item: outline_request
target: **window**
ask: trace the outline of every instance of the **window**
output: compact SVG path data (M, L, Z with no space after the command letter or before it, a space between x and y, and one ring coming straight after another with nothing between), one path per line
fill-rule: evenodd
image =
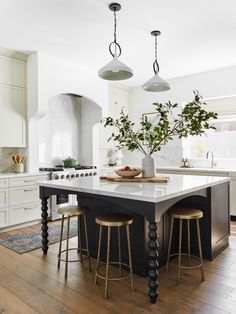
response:
M189 158L205 158L208 150L214 152L214 157L222 159L236 159L236 96L231 96L233 97L228 97L215 99L205 100L207 104L206 110L218 112L218 120L214 120L213 124L216 129L214 130L207 130L206 135L198 136L191 136L183 140L183 155Z

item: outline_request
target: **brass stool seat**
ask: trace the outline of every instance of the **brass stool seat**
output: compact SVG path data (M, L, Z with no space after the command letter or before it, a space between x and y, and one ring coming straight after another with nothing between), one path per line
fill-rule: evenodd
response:
M87 209L79 207L80 206L72 205L68 205L70 206L65 206L58 209L57 212L62 215L73 216L78 216L82 215L87 214Z
M168 272L169 261L170 257L178 255L178 285L180 282L180 275L181 269L193 269L198 268L201 272L201 280L204 281L204 274L202 254L201 241L200 232L199 219L203 217L203 213L201 210L192 208L173 208L169 210L171 218L170 232L168 250L166 269ZM190 244L190 220L196 220L197 231L198 243L199 254L200 260L200 264L194 266L190 266L190 259L191 255ZM174 219L179 219L179 249L177 253L170 254L171 248L172 238ZM188 253L182 253L181 249L182 245L182 220L186 220L187 224L188 251ZM188 255L188 266L181 266L181 255Z
M108 298L108 282L112 280L119 280L124 279L130 277L131 283L131 291L133 291L133 277L132 260L131 253L130 234L129 225L133 223L133 219L131 216L122 214L109 214L105 215L96 217L96 223L100 225L99 236L98 248L97 263L95 273L95 285L98 281L98 277L105 280L105 298ZM102 236L102 230L103 226L108 228L107 245L107 250L106 269L106 273L104 277L99 271L100 263L99 265L100 259L101 244ZM118 233L118 244L119 262L110 262L110 253L111 231L111 227L117 227ZM128 247L129 264L123 263L121 261L121 249L120 228L122 226L126 227L126 231ZM119 271L120 277L115 277L109 278L109 265L115 265L119 265ZM126 266L129 270L129 274L122 277L122 266Z
M58 258L58 268L60 268L60 261L66 262L65 263L65 278L67 278L68 270L68 262L79 262L77 261L83 262L84 258L89 260L89 268L91 272L91 265L89 249L88 241L87 224L87 209L79 206L68 205L70 206L65 206L58 209L58 213L62 215L61 229L59 249ZM69 248L69 244L70 222L70 218L77 216L78 218L78 247L76 248ZM63 232L65 216L67 216L67 230L66 245L66 249L62 250L62 246ZM83 217L84 221L84 229L85 235L86 249L82 249L81 226L81 217ZM68 258L69 251L73 251L75 250L80 254L80 258L72 260ZM66 253L66 257L64 260L61 256L62 253ZM86 257L83 257L82 252L86 253Z
M96 223L104 226L117 227L129 225L133 223L133 218L130 216L122 214L106 214L108 215L98 216L96 218Z
M203 213L202 211L198 209L188 208L174 208L169 210L169 214L175 218L180 219L199 219L203 217Z

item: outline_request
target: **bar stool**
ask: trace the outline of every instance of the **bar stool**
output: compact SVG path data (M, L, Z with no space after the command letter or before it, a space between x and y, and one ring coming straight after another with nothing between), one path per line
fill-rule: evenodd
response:
M86 208L82 208L78 206L69 205L69 206L62 207L58 209L58 213L62 215L61 227L60 242L59 246L58 263L58 268L60 268L60 261L64 261L65 263L65 278L67 278L68 270L68 262L76 262L80 261L82 264L83 260L88 259L90 272L91 272L91 265L89 249L88 241L87 224L87 210ZM79 217L78 218L78 247L76 248L69 248L70 223L70 218L75 216ZM62 243L63 233L64 221L66 215L67 217L67 230L66 245L66 249L62 250ZM86 245L86 249L82 248L81 225L82 222L81 219L83 215L84 224L85 238ZM78 259L68 260L69 251L76 249L80 256L80 258ZM65 252L66 252L66 257L64 260L60 255ZM85 252L87 257L83 257L82 253Z
M99 283L98 282L98 277L105 280L105 298L108 298L108 282L112 280L119 280L124 279L130 277L131 283L131 291L134 291L133 284L133 277L132 260L131 253L130 234L129 225L133 223L133 219L131 216L122 214L112 214L114 213L96 217L96 223L100 225L99 236L98 248L97 261L95 273L95 284ZM108 228L107 245L106 271L105 277L99 273L99 268L102 235L102 228L103 226ZM117 227L118 233L118 250L119 262L110 262L110 253L111 231L111 227ZM127 242L128 246L128 250L129 264L121 263L121 249L120 228L123 226L127 227L126 228ZM120 277L115 277L109 278L109 265L119 265L119 271ZM129 275L122 276L122 266L128 267L129 271Z
M201 280L204 281L204 274L202 254L201 241L199 222L199 219L203 217L203 213L201 210L190 208L174 208L169 211L171 218L171 222L169 239L168 252L166 268L166 273L168 270L170 256L178 256L178 275L177 280L179 285L180 281L180 275L181 269L190 269L199 268L201 272ZM195 219L197 228L198 245L200 261L200 264L194 266L190 266L190 255L191 257L190 250L190 220L192 220ZM177 253L170 254L171 248L173 230L174 218L179 219L179 249ZM182 242L182 220L187 220L187 237L188 253L186 254L181 252ZM188 266L181 266L181 255L188 255Z

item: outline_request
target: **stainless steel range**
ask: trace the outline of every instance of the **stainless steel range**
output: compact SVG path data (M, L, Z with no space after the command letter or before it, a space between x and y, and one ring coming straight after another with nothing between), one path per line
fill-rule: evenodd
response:
M95 166L80 166L80 169L70 168L61 168L59 169L55 167L47 168L41 168L38 170L43 171L51 171L51 180L58 180L62 179L67 180L72 180L81 177L96 176L97 174L97 170ZM49 220L54 220L62 218L60 217L62 216L57 213L58 208L69 205L77 205L77 196L75 195L63 195L59 194L61 195L56 195L51 197L50 200L50 209Z

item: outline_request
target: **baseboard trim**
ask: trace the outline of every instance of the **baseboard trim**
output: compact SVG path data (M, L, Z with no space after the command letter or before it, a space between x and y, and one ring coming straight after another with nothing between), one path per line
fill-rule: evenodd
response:
M16 224L18 225L13 225L5 227L0 228L0 234L6 232L11 231L13 230L22 228L30 226L41 223L41 220L38 219L36 220L24 223Z
M230 218L231 221L236 221L236 216L235 215L231 215Z

